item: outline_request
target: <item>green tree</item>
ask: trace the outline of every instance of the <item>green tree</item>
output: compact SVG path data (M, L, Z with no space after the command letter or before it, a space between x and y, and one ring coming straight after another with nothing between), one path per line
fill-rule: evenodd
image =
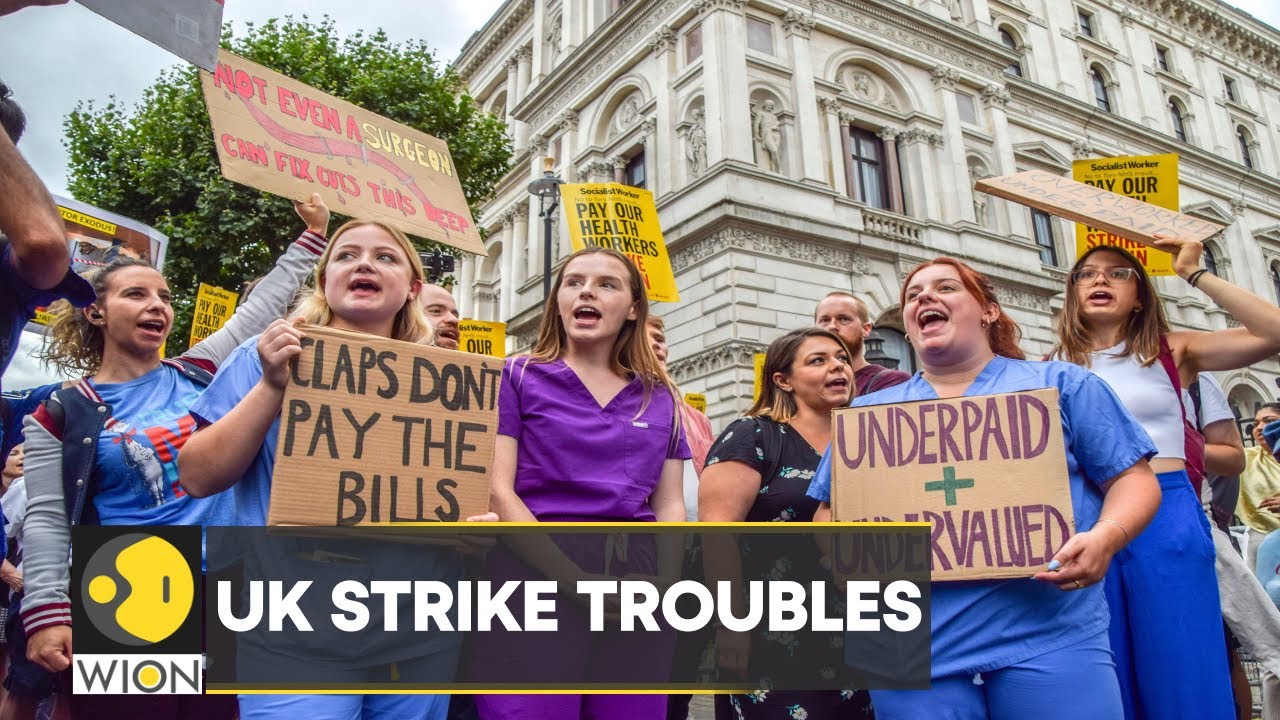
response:
M266 272L302 226L288 200L231 182L221 176L211 128L194 65L165 70L136 107L125 110L113 99L99 109L91 103L79 105L63 122L69 156L70 191L78 199L151 225L170 236L165 271L175 295L175 319L167 350L172 355L186 349L196 288L201 281L237 290L247 280ZM340 38L329 16L314 24L304 16L249 25L243 37L234 36L228 24L221 45L234 53L355 104L447 141L465 196L473 209L487 198L510 164L511 150L502 121L478 108L451 67L439 65L424 42L393 44L382 31ZM343 219L333 207L335 228ZM421 250L432 247L419 240Z

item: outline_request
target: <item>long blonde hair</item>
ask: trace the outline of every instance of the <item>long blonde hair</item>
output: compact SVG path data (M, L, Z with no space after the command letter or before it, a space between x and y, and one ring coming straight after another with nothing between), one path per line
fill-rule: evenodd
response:
M317 262L312 292L300 302L294 312L294 316L315 325L329 325L334 316L324 292L325 273L333 251L342 235L351 230L366 226L377 227L390 235L405 254L414 278L424 285L426 280L416 250L403 232L382 222L369 220L352 220L344 224L333 233L328 245ZM405 303L395 316L391 339L430 344L434 342L434 331L416 298L407 298Z
M537 341L529 353L529 362L543 363L552 362L562 357L565 352L566 334L563 319L559 313L557 297L563 282L566 269L573 260L584 255L603 254L616 259L622 263L628 275L627 281L636 315L635 320L626 320L613 344L610 356L610 369L617 375L628 378L638 377L643 384L644 394L641 413L647 406L656 387L662 387L669 392L678 406L679 391L664 369L648 342L644 329L649 321L649 304L642 277L636 265L625 255L609 247L591 246L578 251L571 255L561 267L545 303Z
M1125 341L1124 356L1135 355L1144 367L1152 365L1159 357L1161 336L1171 331L1160 295L1147 275L1142 264L1128 252L1114 246L1098 246L1085 253L1072 267L1068 275L1063 309L1057 323L1058 342L1051 351L1050 356L1084 367L1090 367L1093 337L1083 320L1081 304L1077 296L1074 276L1094 254L1103 251L1112 251L1120 256L1135 273L1138 306L1128 317L1122 334Z
M101 367L105 345L105 337L103 328L90 322L83 311L66 300L59 300L48 307L54 317L50 325L50 334L36 356L47 365L60 371L66 375L94 375ZM143 267L154 270L151 264L142 260L126 256L122 256L96 271L88 278L96 296L95 303L101 305L107 293L110 278L120 270L133 267Z

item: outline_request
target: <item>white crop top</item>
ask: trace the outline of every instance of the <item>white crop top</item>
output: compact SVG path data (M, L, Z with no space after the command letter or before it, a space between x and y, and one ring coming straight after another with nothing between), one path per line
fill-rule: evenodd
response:
M1159 360L1146 367L1142 366L1136 355L1122 356L1125 346L1123 342L1110 348L1091 353L1091 370L1108 384L1124 405L1149 435L1157 447L1157 457L1185 459L1182 403L1168 374Z

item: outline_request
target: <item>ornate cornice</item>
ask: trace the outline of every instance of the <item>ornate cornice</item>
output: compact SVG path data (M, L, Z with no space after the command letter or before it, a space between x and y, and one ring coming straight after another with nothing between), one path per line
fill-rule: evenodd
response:
M673 50L677 39L676 34L669 26L663 26L658 28L649 42L649 46L652 52L656 55L661 55L666 52Z
M672 268L678 272L725 249L731 248L776 258L783 258L823 267L844 269L857 274L866 274L871 271L867 259L850 249L834 247L805 240L775 237L750 229L732 227L722 229L682 248L671 256Z
M701 14L705 14L720 10L724 10L736 13L742 13L746 4L745 0L697 0L693 6L696 13Z
M1087 137L1082 139L1076 139L1072 141L1072 151L1075 158L1080 159L1091 157L1094 151L1091 142Z
M677 384L683 383L728 369L753 367L755 354L766 352L767 346L763 344L736 342L730 342L700 352L669 364L667 370Z
M465 44L459 55L460 60L473 48L473 43L481 43L472 56L457 66L459 76L465 81L469 80L476 69L489 60L492 54L501 47L510 36L532 12L533 0L519 0L513 3L504 17L501 10Z
M1006 106L1010 99L1010 94L1007 88L1003 85L989 84L982 89L982 98L984 103L988 106L997 106L1002 107Z
M576 131L578 127L579 117L578 113L573 110L566 110L560 117L558 125L559 128L570 131Z
M788 8L783 16L782 25L784 32L806 38L810 37L811 32L816 23L816 20L812 13L807 14L799 12L794 9Z
M935 86L947 89L953 88L955 84L960 78L959 73L953 69L940 64L931 69L931 78Z
M1130 4L1202 40L1192 49L1197 61L1215 47L1253 68L1266 70L1274 74L1280 74L1280 44L1275 36L1267 37L1264 33L1249 27L1240 16L1244 14L1218 3L1201 2L1196 0L1129 0Z

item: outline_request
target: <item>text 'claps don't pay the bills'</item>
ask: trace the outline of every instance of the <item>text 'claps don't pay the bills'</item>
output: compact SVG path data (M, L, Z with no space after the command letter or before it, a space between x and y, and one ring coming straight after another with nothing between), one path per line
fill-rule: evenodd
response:
M268 524L325 526L458 521L487 511L491 468L497 427L497 397L501 374L500 359L328 328L304 325L303 351L291 372L281 415Z

